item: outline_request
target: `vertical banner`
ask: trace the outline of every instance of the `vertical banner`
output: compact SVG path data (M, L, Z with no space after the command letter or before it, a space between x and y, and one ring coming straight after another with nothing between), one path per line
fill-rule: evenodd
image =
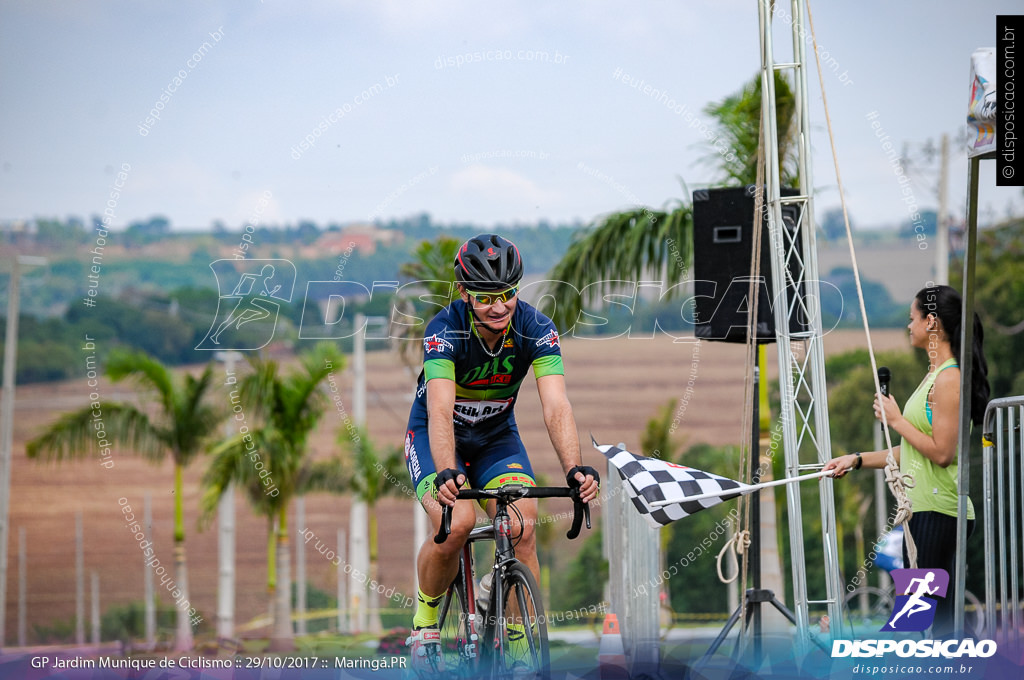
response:
M970 87L970 96L967 122L971 133L968 140L968 156L972 157L996 151L996 48L978 48L971 54Z
M1017 67L1016 60L1020 47L1024 42L1024 15L998 15L997 20L996 53L996 104L997 186L1024 186L1024 162L1020 147L1021 130L1016 119L1016 85L1021 79L1017 77Z

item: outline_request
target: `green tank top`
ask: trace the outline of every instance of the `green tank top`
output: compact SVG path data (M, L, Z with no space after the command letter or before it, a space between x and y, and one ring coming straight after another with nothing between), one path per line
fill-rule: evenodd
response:
M931 461L913 447L907 440L903 439L900 446L900 468L903 473L911 473L915 480L915 487L906 490L914 512L931 511L957 517L957 459L945 469ZM928 402L928 397L940 371L959 366L954 358L950 358L927 376L903 407L903 415L909 423L928 436L932 436L931 406ZM974 508L968 497L967 519L975 519Z

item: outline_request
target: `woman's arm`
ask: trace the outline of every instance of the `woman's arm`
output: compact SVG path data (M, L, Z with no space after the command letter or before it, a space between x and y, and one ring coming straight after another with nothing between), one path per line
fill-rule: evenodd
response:
M856 468L857 460L857 453L852 453L832 459L824 465L823 470L837 469L834 478L842 478L848 472ZM862 462L861 468L885 468L888 449L876 451L866 452L860 452ZM893 449L896 461L899 462L900 458L900 447L896 445Z

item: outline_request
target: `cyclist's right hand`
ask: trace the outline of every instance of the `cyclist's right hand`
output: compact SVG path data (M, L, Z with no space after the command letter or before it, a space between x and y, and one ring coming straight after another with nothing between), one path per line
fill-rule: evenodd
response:
M574 466L566 475L566 480L569 487L579 489L580 497L584 503L588 503L598 496L600 489L600 476L596 469L589 466Z
M466 479L465 474L458 470L449 468L437 473L434 479L434 484L437 491L437 498L443 505L454 506L458 493L458 489L465 483Z

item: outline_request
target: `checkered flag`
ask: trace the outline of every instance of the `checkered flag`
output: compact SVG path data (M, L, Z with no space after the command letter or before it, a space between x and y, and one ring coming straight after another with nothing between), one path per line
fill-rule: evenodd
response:
M718 504L754 491L757 487L681 465L637 455L611 445L598 445L595 440L594 445L615 466L636 509L656 528Z

